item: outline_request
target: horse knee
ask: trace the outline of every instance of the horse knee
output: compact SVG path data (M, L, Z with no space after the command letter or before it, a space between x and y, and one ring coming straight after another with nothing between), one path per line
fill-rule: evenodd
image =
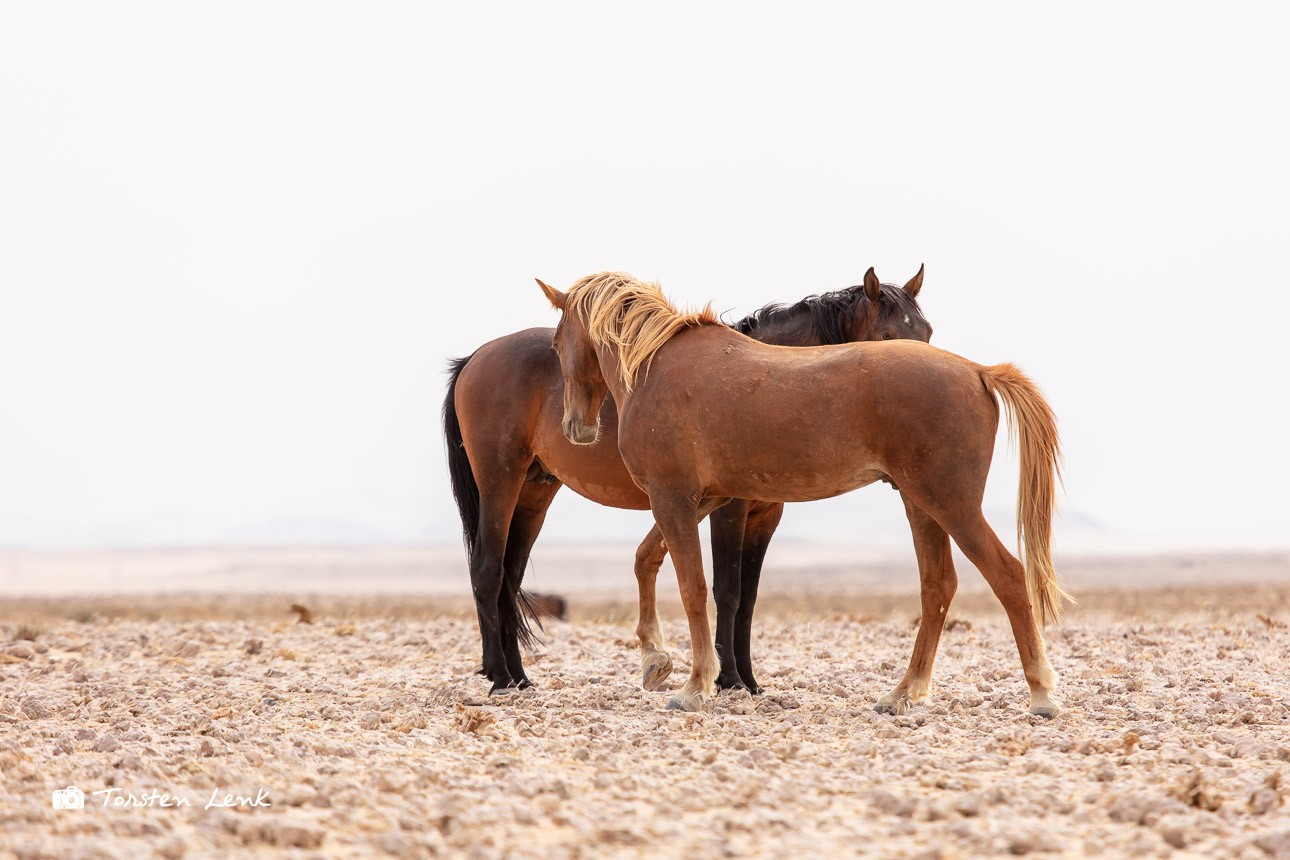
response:
M738 603L741 595L741 584L737 577L727 577L715 576L713 583L713 595L719 606Z
M638 576L643 572L656 573L661 566L663 559L666 554L666 545L662 539L652 540L647 538L638 548L635 555L635 569Z

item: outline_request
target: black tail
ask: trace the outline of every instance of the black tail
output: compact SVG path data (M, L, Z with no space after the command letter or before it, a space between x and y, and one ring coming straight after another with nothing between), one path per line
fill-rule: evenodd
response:
M463 538L469 567L473 568L475 541L481 515L481 503L480 492L465 449L455 403L455 391L459 376L473 355L449 361L449 381L442 411L444 430L452 489L462 523ZM528 650L540 642L530 627L530 619L542 627L527 592L510 585L510 578L504 578L502 593L505 599L501 608L503 616L513 624L519 643Z
M449 361L449 381L442 411L444 430L452 489L462 523L463 536L468 562L473 561L474 543L480 519L480 493L464 445L455 404L455 390L459 376L472 356Z

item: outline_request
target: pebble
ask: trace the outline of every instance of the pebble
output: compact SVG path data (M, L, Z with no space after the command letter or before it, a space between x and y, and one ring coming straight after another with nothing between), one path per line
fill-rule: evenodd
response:
M93 751L98 752L113 752L121 749L123 745L116 737L111 734L104 734L92 747Z
M22 711L27 718L31 720L43 720L48 719L53 716L54 712L47 704L39 699L30 697L23 700L21 704Z

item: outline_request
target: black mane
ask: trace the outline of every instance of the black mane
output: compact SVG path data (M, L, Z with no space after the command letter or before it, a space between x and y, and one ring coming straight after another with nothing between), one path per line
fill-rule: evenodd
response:
M862 284L831 292L807 297L793 304L768 304L730 326L743 334L754 337L760 330L794 321L805 315L809 316L822 345L835 345L847 342L847 326L858 312L867 308L868 301ZM891 303L901 311L921 314L915 299L898 286L882 283L883 303Z

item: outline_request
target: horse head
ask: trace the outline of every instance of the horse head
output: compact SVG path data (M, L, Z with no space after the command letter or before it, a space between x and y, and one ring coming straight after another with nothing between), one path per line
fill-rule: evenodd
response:
M600 432L599 412L608 388L601 369L596 349L588 333L585 322L569 303L567 294L549 286L539 279L535 279L554 308L561 311L561 318L552 341L552 348L559 357L564 384L562 432L570 442L577 445L591 445L598 440Z
M879 340L910 339L930 342L932 327L921 311L916 298L922 286L924 267L920 266L919 272L902 287L881 283L872 266L865 274L863 290L866 301L856 305L856 313L847 326L846 340L854 342Z

